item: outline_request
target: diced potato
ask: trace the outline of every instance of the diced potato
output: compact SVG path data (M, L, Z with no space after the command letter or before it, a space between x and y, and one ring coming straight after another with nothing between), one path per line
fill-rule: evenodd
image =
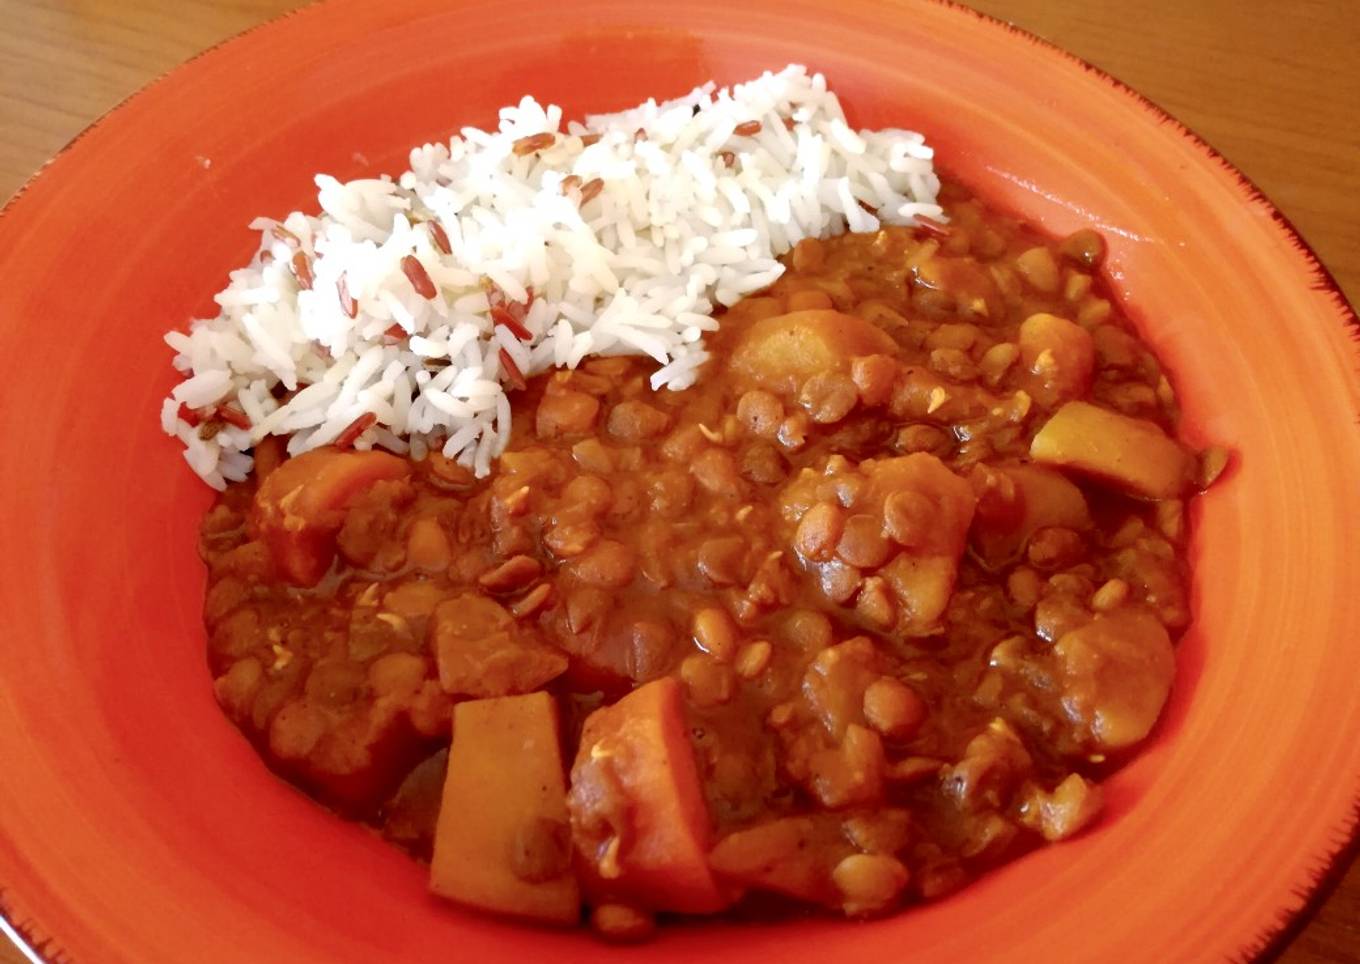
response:
M493 600L476 593L466 593L440 603L432 614L429 631L442 689L449 694L479 697L492 697L533 691L566 671L569 662L565 654L534 636L514 620L510 613Z
M285 704L270 724L270 746L280 760L302 753L290 762L297 780L320 798L341 811L356 814L372 813L396 787L405 774L427 748L402 715L385 713L353 714L339 721L327 722L325 711L308 699Z
M1059 267L1051 251L1045 246L1036 246L1023 252L1016 257L1014 262L1016 269L1035 290L1045 293L1053 293L1057 291L1060 280Z
M1060 637L1052 649L1060 671L1064 705L1071 720L1082 728L1097 747L1117 750L1134 744L1143 739L1153 727L1168 696L1175 668L1174 652L1166 630L1155 617L1140 609L1122 609L1110 614L1097 616L1093 621Z
M824 815L779 818L731 833L718 843L709 854L709 863L715 873L734 883L811 902L828 904L836 902L837 893L831 878L832 870L839 860L853 852L842 833L839 821L832 816Z
M1019 331L1019 345L1023 364L1033 377L1029 387L1032 395L1046 406L1081 397L1090 388L1095 366L1095 351L1093 339L1087 330L1067 319L1047 313L1037 313L1024 320Z
M910 635L926 634L932 631L947 606L957 577L958 557L935 555L917 556L904 551L882 568L881 575L889 583L901 605L903 620L903 631Z
M447 569L451 558L451 548L445 531L437 518L427 516L418 519L412 524L407 535L407 562L412 566L425 572L436 573Z
M930 453L915 453L907 456L870 461L861 466L868 483L853 505L856 512L868 512L881 523L894 548L902 547L879 571L897 599L898 627L908 635L930 631L944 610L954 586L958 565L976 507L976 497L970 485Z
M857 467L841 457L844 465L833 469L829 462L822 473L808 470L794 477L779 495L782 515L795 524L794 543L805 563L818 567L822 593L832 602L843 605L859 594L854 606L867 623L917 636L932 630L949 599L978 500L971 485L932 454L919 452L907 456L867 460ZM830 484L844 512L828 502Z
M868 321L832 310L816 309L794 312L761 320L751 325L734 349L731 360L733 370L750 378L758 385L777 392L795 393L809 377L822 372L848 372L852 358L876 353L895 354L897 345L890 336Z
M971 257L933 257L916 267L917 282L924 287L942 290L952 295L960 316L984 323L988 322L997 323L1005 317L1005 303L994 277L987 267Z
M1040 466L1028 465L1015 465L1005 470L1015 483L1021 499L1023 516L1022 527L1031 530L1051 526L1058 526L1074 529L1085 529L1092 523L1085 497L1079 488L1059 473Z
M1045 527L1058 527L1080 531L1090 527L1091 519L1086 500L1080 489L1057 471L1038 465L1016 465L998 469L1013 485L1014 497L1012 511L985 516L980 512L974 521L971 534L973 545L984 563L993 567L1003 565L1018 556L1033 533Z
M323 577L334 559L337 534L345 520L345 510L363 493L379 481L405 479L411 472L408 461L380 451L352 452L323 447L289 459L270 472L256 492L251 518L252 531L267 545L282 575L298 586L313 586Z
M539 438L557 438L589 432L594 425L600 407L599 400L586 393L570 390L564 390L552 393L545 393L540 402L535 417L535 431Z
M842 740L849 725L863 722L862 706L865 690L881 677L877 652L868 637L857 637L820 652L809 666L803 678L802 692L809 706L822 721L832 738Z
M878 513L884 510L886 501L894 492L911 491L925 496L933 511L931 525L922 533L922 538L913 541L909 547L922 553L957 557L963 550L976 505L976 498L968 482L954 473L936 456L923 452L905 456L875 460L862 466L869 482L865 496L855 504L856 512L865 509Z
M1001 806L1015 783L1030 773L1033 767L1033 759L1013 727L1001 717L992 720L985 729L970 740L961 759L941 772L941 784L946 794L955 800L963 809L976 813Z
M1079 774L1071 772L1050 793L1030 783L1022 792L1021 815L1022 824L1039 833L1050 842L1066 839L1080 832L1098 817L1103 807L1103 792L1099 786L1088 781Z
M823 807L837 809L860 805L873 806L881 803L886 773L886 759L881 737L867 727L853 723L846 728L844 737L839 743L813 752L808 759L808 778L805 785Z
M556 708L551 695L541 693L464 702L455 707L454 733L434 843L429 887L437 894L477 908L558 924L576 924L580 915L580 889L571 867L566 791Z
M1194 468L1194 460L1178 443L1150 421L1134 418L1084 402L1073 401L1066 404L1054 414L1032 440L1030 455L1037 462L1080 471L1133 495L1154 499L1176 498L1186 489Z

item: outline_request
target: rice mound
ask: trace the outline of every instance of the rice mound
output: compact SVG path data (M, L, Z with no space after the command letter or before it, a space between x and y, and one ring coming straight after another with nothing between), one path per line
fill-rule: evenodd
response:
M562 111L529 98L501 110L496 133L466 127L448 142L415 148L405 174L344 182L316 176L320 212L251 222L261 236L256 254L215 298L220 314L165 335L183 379L162 404L161 427L184 443L186 462L218 490L251 471L251 446L270 434L289 436L289 455L336 442L422 456L433 447L484 476L509 439L511 415L505 386L553 367L574 367L589 355L647 355L657 361L652 387L687 388L705 359L704 334L717 328L713 312L771 284L784 270L776 258L801 240L940 216L932 150L918 133L901 130L853 131L823 76L795 64L727 89L705 84L684 97L562 124Z

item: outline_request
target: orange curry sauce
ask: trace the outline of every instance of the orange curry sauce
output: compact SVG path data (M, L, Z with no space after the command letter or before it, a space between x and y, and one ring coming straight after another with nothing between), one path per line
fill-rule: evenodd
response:
M1173 680L1173 639L1187 623L1184 500L1221 468L1221 455L1198 459L1173 438L1176 402L1157 362L1114 307L1098 275L1105 245L1089 230L1055 243L946 185L949 224L800 243L776 286L726 311L699 384L684 393L650 391L648 361L607 357L535 378L514 397L515 437L486 480L436 454L418 462L382 453L323 450L279 463L276 449L261 447L256 477L228 488L202 524L202 552L211 573L205 612L217 699L272 767L326 804L366 821L431 865L435 891L480 908L566 924L589 917L606 937L644 937L658 911L700 914L801 902L860 917L945 893L1025 847L1079 833L1101 810L1098 776L1152 730Z

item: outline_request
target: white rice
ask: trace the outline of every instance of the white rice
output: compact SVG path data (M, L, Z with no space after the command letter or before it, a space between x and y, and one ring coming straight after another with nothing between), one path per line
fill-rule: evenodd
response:
M716 328L713 312L773 283L784 270L776 259L800 240L941 216L931 150L918 133L901 130L853 131L823 76L791 66L726 90L708 84L683 97L562 125L561 109L529 99L501 110L496 133L466 127L448 143L416 147L402 176L341 182L318 174L319 216L295 211L280 221L256 218L260 249L215 298L221 313L166 336L183 379L162 406L161 426L184 443L186 462L215 489L250 472L252 445L269 434L288 435L291 455L332 442L359 417L371 412L377 419L353 444L421 455L435 447L483 475L510 438L502 349L526 376L596 355L641 354L655 359L654 388L686 389L706 358L703 334ZM229 403L247 415L251 429L228 428L205 440L179 417L181 408L204 409ZM517 302L535 296L522 324L533 336L526 343L492 322L484 278ZM417 258L437 290L433 300L420 296L401 266L408 254ZM556 134L553 146L527 156L514 154L515 140L544 132ZM567 176L604 181L599 194L581 206L579 187L561 188ZM312 287L303 291L290 266L296 247L311 260ZM453 251L444 255L424 220L440 223ZM337 291L341 277L358 310L351 320ZM750 120L762 125L751 137L733 133ZM297 393L282 405L273 394L279 385ZM384 336L395 324L404 337Z

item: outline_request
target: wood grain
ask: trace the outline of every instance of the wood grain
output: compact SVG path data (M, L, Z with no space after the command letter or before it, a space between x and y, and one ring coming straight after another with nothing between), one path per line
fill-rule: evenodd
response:
M1093 0L1059 3L1052 0L969 0L974 7L1032 31L1119 77L1198 132L1247 174L1296 225L1354 302L1360 299L1360 75L1360 22L1354 0L1296 0L1284 6L1269 0ZM0 0L0 198L7 197L80 130L142 85L217 42L299 5L279 0ZM1285 964L1360 964L1360 868L1353 867L1277 958ZM0 964L19 964L25 959L14 949L0 945Z

